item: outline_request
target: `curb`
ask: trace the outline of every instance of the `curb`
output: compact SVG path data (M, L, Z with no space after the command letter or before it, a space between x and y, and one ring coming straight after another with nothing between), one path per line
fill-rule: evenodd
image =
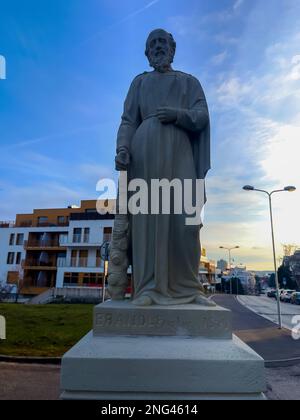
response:
M282 368L295 366L300 364L300 358L294 358L296 359L292 359L269 361L265 361L265 367L266 369L275 368Z
M61 358L57 358L29 357L22 357L8 356L0 355L0 362L4 363L25 364L49 365L56 366L60 366L61 364L62 359Z

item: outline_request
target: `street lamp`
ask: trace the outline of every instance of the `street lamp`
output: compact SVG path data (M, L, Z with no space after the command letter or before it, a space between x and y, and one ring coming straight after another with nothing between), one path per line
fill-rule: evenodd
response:
M231 255L231 251L235 249L240 249L240 247L239 246L231 247L227 247L221 246L220 249L227 250L229 254L229 264L230 276L231 274L232 262ZM232 283L232 278L230 278L230 293L232 296L233 292Z
M273 215L272 202L272 198L273 194L283 192L296 192L296 186L288 186L282 189L270 192L263 190L257 189L253 186L247 185L242 188L246 191L255 191L263 193L268 195L269 201L270 216L271 224L272 241L273 251L274 264L275 276L276 288L277 300L278 316L279 328L282 329L282 317L280 301L280 294L278 274L277 266L276 251L275 243L274 228Z
M108 274L108 266L110 254L110 242L106 241L101 245L100 251L102 260L104 261L104 271L102 293L102 302L104 303L105 301L106 285Z

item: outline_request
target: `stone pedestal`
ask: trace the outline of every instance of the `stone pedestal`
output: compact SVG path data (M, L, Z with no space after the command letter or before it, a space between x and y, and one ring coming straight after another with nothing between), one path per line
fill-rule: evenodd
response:
M222 308L207 308L196 305L187 305L172 307L155 306L147 308L136 308L130 303L122 302L118 303L108 302L95 308L94 321L94 330L85 337L63 357L61 386L63 399L130 400L190 400L225 399L262 399L265 389L264 362L257 354L238 339L232 335L231 312Z

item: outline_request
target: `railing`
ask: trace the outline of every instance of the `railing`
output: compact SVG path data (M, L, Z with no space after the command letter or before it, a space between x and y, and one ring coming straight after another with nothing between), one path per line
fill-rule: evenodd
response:
M0 228L14 228L15 226L15 222L13 221L0 221Z
M59 240L30 240L28 241L24 241L24 247L27 248L56 248L61 246Z
M37 227L68 227L69 225L69 223L68 222L64 222L58 223L60 222L55 223L47 222L38 222L37 225Z
M103 263L100 257L95 259L97 260L93 263L89 262L90 261L86 258L82 258L76 259L78 258L72 258L69 260L61 258L62 259L58 259L57 264L58 267L63 268L61 267L68 268L99 268L103 267Z
M24 222L20 222L18 225L18 227L22 227L24 228L31 227L33 226L33 222L31 221L22 221Z
M90 235L88 234L80 235L82 234L77 234L73 235L73 243L78 244L89 244L90 240Z
M72 213L70 216L70 221L86 221L93 220L91 221L98 220L113 220L115 219L115 215L111 214L108 214L102 215L96 212L94 213Z
M82 237L81 233L79 236L79 234L75 234L74 236L73 234L73 243L81 243L82 241Z
M41 267L39 268L47 267L51 267L56 268L57 266L57 265L56 261L52 260L48 262L42 262L38 260L26 260L22 262L22 266L25 267Z

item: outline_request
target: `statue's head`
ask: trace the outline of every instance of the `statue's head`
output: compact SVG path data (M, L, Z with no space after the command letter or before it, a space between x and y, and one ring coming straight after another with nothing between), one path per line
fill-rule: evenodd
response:
M151 67L160 72L165 72L171 69L171 65L174 60L176 49L176 42L171 34L162 29L158 29L151 32L147 40L146 47L146 55L149 61Z

